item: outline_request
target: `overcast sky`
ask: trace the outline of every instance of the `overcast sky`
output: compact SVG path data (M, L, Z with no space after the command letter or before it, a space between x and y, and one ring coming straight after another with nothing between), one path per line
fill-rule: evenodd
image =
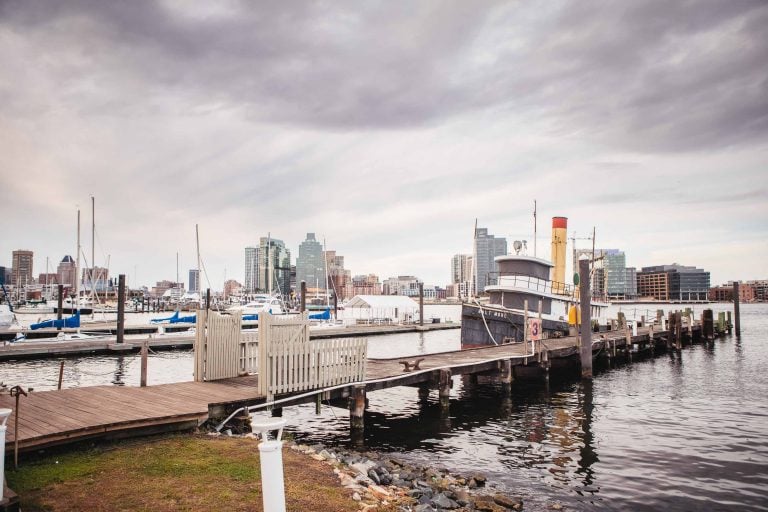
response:
M473 222L511 240L526 239L533 253L533 200L538 200L538 255L549 258L551 216L569 217L569 235L586 238L596 226L598 247L624 249L630 266L678 263L709 269L714 284L731 279L768 279L768 5L762 0L571 2L226 2L63 0L0 0L0 265L10 265L13 249L34 250L36 274L76 249L76 208L82 208L84 253L90 258L90 195L96 198L96 264L129 275L129 284L148 284L176 277L176 252L180 253L182 280L195 264L195 224L199 224L201 251L212 289L221 289L225 276L243 281L244 249L269 232L289 245L293 261L307 232L314 232L342 256L353 274L416 275L430 284L446 285L453 253L471 252Z

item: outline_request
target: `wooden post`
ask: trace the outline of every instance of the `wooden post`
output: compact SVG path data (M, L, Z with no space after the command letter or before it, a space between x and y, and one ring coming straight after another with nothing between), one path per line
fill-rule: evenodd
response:
M57 308L57 320L62 320L63 297L64 294L63 289L63 285L59 283L58 287ZM56 329L60 331L63 327L59 326Z
M116 343L121 344L124 342L125 307L125 274L119 274L118 289L118 302L117 325L117 336Z
M58 382L57 390L61 390L62 388L63 379L64 367L64 361L63 359L60 363Z
M513 380L512 375L512 367L511 360L506 359L500 362L500 379L502 383L506 384L510 384Z
M206 306L206 310L209 310L210 308L210 288L207 288L206 291L206 298L205 302Z
M728 323L723 326L723 331L727 330L730 335L731 333L733 324L732 323L732 312L728 310L727 315L727 322Z
M682 346L682 312L676 310L675 315L675 347L677 351L681 350Z
M282 417L283 415L283 408L281 407L275 407L271 409L271 416L274 417Z
M591 379L593 375L592 368L592 340L591 317L591 300L590 283L589 260L585 257L579 260L580 288L580 304L581 326L580 341L581 339L581 378Z
M338 317L337 313L338 309L338 298L335 292L333 292L333 312L334 310L333 317L335 321Z
M440 405L442 409L446 409L449 407L450 391L452 383L451 374L451 369L444 369L440 370L439 377L439 393Z
M356 431L362 432L364 429L364 416L366 397L366 391L365 386L359 385L353 387L353 391L349 401L350 413L350 427L353 432Z
M142 345L141 352L141 366L140 383L140 387L146 387L147 383L147 375L148 343L148 339L145 339Z
M419 400L421 403L425 403L428 401L430 393L430 387L427 385L420 385L418 388L418 396Z
M306 309L306 282L302 279L300 286L300 312L302 312L303 313Z
M714 339L714 317L712 309L705 309L702 314L702 334L705 340L709 340Z
M322 398L320 393L319 393L315 395L315 414L320 416L321 412Z
M423 282L419 282L419 310L420 314L419 319L419 325L422 326L424 325L424 299L423 286Z
M734 312L735 324L735 332L737 337L739 337L741 333L740 328L740 295L739 282L734 282L733 285Z

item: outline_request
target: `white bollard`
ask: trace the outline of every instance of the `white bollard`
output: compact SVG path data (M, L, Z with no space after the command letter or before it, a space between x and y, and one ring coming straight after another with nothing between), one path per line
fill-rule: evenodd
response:
M6 423L13 410L6 408L0 408L0 502L2 502L4 498L4 462L5 452L6 432L7 428Z
M283 429L287 420L280 418L258 418L251 415L251 425L253 433L261 436L262 441L259 445L263 502L263 508L265 512L285 512L284 474L282 456L282 443L281 438ZM275 440L269 440L269 432L277 429L278 433Z

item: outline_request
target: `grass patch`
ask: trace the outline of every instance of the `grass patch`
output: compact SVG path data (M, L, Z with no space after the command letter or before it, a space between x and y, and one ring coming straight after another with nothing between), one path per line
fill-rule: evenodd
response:
M96 449L48 456L33 462L23 463L21 469L7 471L8 485L19 494L23 511L55 511L78 510L101 511L140 510L155 511L197 510L262 511L262 503L259 455L256 440L236 438L215 438L197 435L174 435L158 439L123 443L110 450ZM348 491L340 486L330 466L289 450L283 450L287 510L308 511L355 511L358 507L350 498Z

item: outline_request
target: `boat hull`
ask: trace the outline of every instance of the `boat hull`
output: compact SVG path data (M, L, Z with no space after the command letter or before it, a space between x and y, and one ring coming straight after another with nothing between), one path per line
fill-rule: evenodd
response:
M93 307L73 307L63 306L61 310L62 314L74 314L79 311L81 315L89 315L93 314ZM58 307L53 307L53 313L58 313Z
M523 341L524 331L524 317L521 313L498 306L490 305L483 305L482 308L476 304L464 303L462 307L461 334L461 343L462 349L492 346L505 343L519 343ZM556 337L567 335L569 331L567 322L543 319L542 326L545 338Z

